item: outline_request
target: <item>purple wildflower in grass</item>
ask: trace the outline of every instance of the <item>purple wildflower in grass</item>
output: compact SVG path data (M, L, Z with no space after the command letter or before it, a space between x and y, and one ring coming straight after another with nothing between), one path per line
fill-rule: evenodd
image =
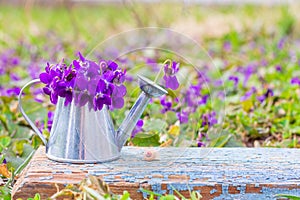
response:
M257 97L257 100L261 102L261 104L264 100L265 102L265 98L266 100L269 96L270 97L274 95L274 93L272 89L267 89L266 93L265 93L262 95Z
M171 88L169 89L175 90L179 87L179 83L177 79L176 74L179 70L179 63L173 61L169 64L165 64L164 69L165 75L164 73L163 79L165 80L165 84L166 88Z
M226 52L230 52L232 48L231 42L229 41L225 41L223 44L223 48Z
M50 133L52 126L54 117L54 113L52 111L48 111L47 117L48 116L47 124L47 128Z
M200 71L198 72L197 73L197 77L198 85L202 85L208 83L212 81L205 73L206 72ZM204 64L203 70L207 70L207 71L211 69L211 66L205 65Z
M20 79L19 75L16 74L12 72L11 71L10 76L11 80L15 81L19 81L21 78Z
M253 74L255 73L256 69L256 65L254 64L249 64L243 71L244 76L244 80L243 85L245 87L248 81L252 75Z
M197 141L197 147L205 147L206 146L204 142L201 141Z
M214 86L219 87L223 85L223 81L220 79L214 81Z
M137 123L133 131L132 130L131 138L134 138L136 134L142 131L142 126L143 128L144 123L142 119L139 119L137 122Z
M210 96L208 95L203 95L199 97L201 99L198 101L199 105L201 105L206 104Z
M248 99L256 92L256 88L254 87L253 87L245 93L244 96L243 95L240 99L240 101L244 101Z
M276 65L275 68L277 72L282 72L282 66L280 65Z
M297 77L293 77L290 82L292 85L299 85L300 87L300 79Z
M217 113L213 111L208 113L203 114L201 118L202 120L202 125L203 127L206 126L210 127L216 124L217 124L216 114Z
M12 87L14 88L10 88L6 90L6 96L18 96L21 90L19 87Z
M188 123L189 119L189 112L185 111L179 111L181 112L177 112L176 115L182 125L183 124Z
M32 62L28 67L28 72L31 78L34 79L38 78L41 70L39 65L35 62Z
M184 95L183 101L191 111L191 112L195 112L199 105L202 105L207 103L209 96L210 95L202 95L201 92L202 88L201 84L196 84L198 85L192 85L189 87Z
M280 39L277 44L277 48L280 49L280 50L284 48L286 42L286 38L284 37Z
M205 147L206 146L204 142L203 143L203 138L207 137L206 136L206 134L202 132L199 132L198 135L196 142L197 142L197 147Z
M265 54L266 52L266 50L264 46L260 46L259 49L259 50L261 54Z
M265 67L268 66L268 61L266 59L262 59L260 62L261 66Z
M228 80L233 81L235 89L237 87L239 80L240 79L236 76L231 75L228 79Z
M220 100L224 100L226 96L225 93L226 95L225 91L218 91L217 94L217 98L222 99Z
M16 56L15 55L15 51L10 49L0 54L0 75L10 72L13 68L19 65L20 61L18 57Z
M166 97L167 98L165 95L160 98L160 102L163 107L163 110L162 108L161 113L165 113L169 111L174 111L172 108L172 103L173 105L172 101L167 101Z

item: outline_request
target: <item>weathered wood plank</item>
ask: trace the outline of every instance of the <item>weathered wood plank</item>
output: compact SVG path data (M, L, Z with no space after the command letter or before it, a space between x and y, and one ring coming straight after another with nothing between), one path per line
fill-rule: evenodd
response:
M204 199L274 199L275 194L282 193L300 195L300 149L250 148L218 148L214 149L206 148L150 148L156 150L160 156L160 160L147 161L143 160L144 152L149 150L149 148L126 147L122 150L122 157L118 160L112 162L99 164L76 164L60 163L53 161L47 159L44 154L45 148L41 147L37 151L30 163L23 172L13 188L13 199L33 197L35 193L40 193L43 199L50 196L56 192L56 185L61 188L65 185L71 183L75 184L79 182L90 174L101 177L110 185L112 191L116 193L121 194L123 190L129 191L133 199L142 199L144 194L139 191L140 187L152 190L159 193L174 193L173 189L177 190L185 196L189 195L188 189L199 190Z

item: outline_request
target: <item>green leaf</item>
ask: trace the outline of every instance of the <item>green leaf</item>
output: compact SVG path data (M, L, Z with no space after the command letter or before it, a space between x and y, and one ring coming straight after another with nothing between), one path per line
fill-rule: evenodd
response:
M152 191L141 188L139 190L144 193L151 194L149 195L154 195L160 197L162 197L162 194L157 193Z
M33 135L31 142L34 149L37 149L42 143L42 141L38 135Z
M168 95L172 97L172 98L176 98L177 97L176 93L172 90L171 89L167 89Z
M11 190L7 187L0 187L0 199L3 200L11 200L11 193L10 195Z
M121 196L120 200L129 200L130 198L130 193L127 191L123 191L123 195Z
M8 147L9 146L11 142L11 138L7 136L1 136L0 139L0 146L4 147Z
M224 147L228 141L229 141L232 136L233 135L229 134L227 135L222 135L219 137L218 137L211 141L211 142L209 146L212 147Z
M279 197L288 198L290 200L300 200L300 197L298 196L291 195L287 194L278 194L274 196Z
M39 193L35 194L35 195L33 199L36 200L40 200L41 199Z
M12 147L15 153L21 155L23 154L24 146L24 144L28 143L28 141L24 139L21 139L13 142L13 147Z
M137 146L149 147L154 146L158 146L160 145L159 140L160 138L158 134L152 133L146 134L148 133L141 133L137 134L132 140L132 143Z
M152 119L145 121L145 125L144 123L143 129L147 132L148 131L155 131L162 132L165 128L166 130L167 125L168 124L164 121L160 119Z
M291 134L292 133L296 133L294 134L300 135L300 127L298 126L296 127L294 127L290 129Z
M8 123L6 118L5 115L0 115L0 121L4 127L6 131L9 131L8 127Z
M237 138L235 135L232 135L228 141L224 146L225 147L244 147L243 143L239 140Z
M191 193L190 191L191 200L199 200L203 197L202 196L199 192L193 191Z
M175 200L175 196L173 195L168 195L170 194L166 195L160 198L162 200Z
M21 157L23 158L27 158L32 152L33 151L34 151L33 147L29 144L25 143L23 145L23 151Z

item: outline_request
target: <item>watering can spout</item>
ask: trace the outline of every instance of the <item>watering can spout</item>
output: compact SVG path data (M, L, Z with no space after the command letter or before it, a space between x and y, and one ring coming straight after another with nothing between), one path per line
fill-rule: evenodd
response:
M138 75L139 81L139 85L142 91L140 95L134 104L126 117L118 129L116 134L119 150L122 150L121 149L127 140L131 135L132 132L135 127L137 122L141 116L149 102L152 96L153 97L158 97L168 93L167 92L167 91L158 85L154 82L142 76Z

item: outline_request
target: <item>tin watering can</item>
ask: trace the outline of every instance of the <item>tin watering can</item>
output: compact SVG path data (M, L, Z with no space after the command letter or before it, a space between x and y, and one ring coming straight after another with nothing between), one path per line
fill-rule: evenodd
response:
M18 98L20 111L26 120L46 146L46 154L49 159L62 162L79 163L94 163L110 161L114 160L120 157L121 150L126 141L131 135L132 131L143 112L149 102L151 97L158 97L167 93L167 91L152 81L142 76L138 76L139 80L139 86L142 91L140 95L119 128L115 131L113 123L108 110L105 105L102 110L95 111L89 109L87 105L80 107L75 105L73 100L68 106L64 106L64 98L59 98L56 108L52 127L49 140L48 142L41 132L25 113L22 106L22 93L25 88L35 83L40 83L39 79L32 80L23 87Z

